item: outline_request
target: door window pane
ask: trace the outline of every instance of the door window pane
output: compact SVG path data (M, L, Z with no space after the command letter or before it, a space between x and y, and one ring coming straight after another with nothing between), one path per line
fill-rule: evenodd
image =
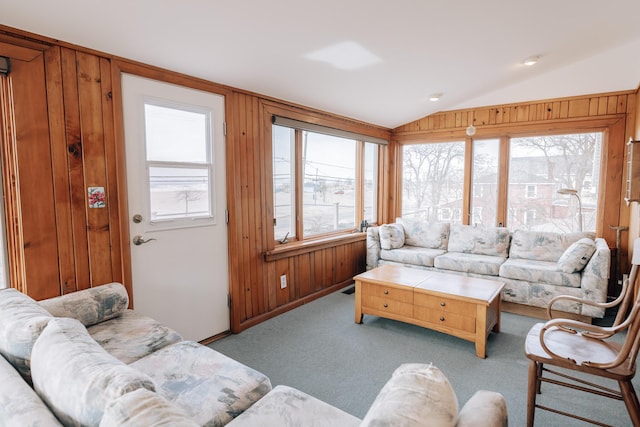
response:
M154 161L186 162L195 163L208 163L208 146L207 141L209 137L208 114L200 112L189 111L182 109L165 107L152 104L145 104L145 124L147 160Z
M471 208L472 216L470 220L470 224L479 224L491 226L495 226L497 221L498 185L499 158L500 150L500 143L499 139L489 139L485 140L473 140L473 154L472 185L473 191L471 201Z
M209 170L205 168L199 168L155 167L151 166L149 170L151 221L160 221L183 218L208 217L210 213Z
M511 139L510 154L508 204L508 227L512 229L524 228L542 231L555 231L566 232L583 230L595 232L602 147L602 132L517 138ZM561 189L569 189L568 195L557 193Z
M291 238L295 237L295 153L295 130L280 126L274 125L272 128L273 186L274 214L274 236L276 240L282 240L286 237Z
M307 131L303 131L303 218L304 236L310 236L335 231L355 228L356 174L356 141Z
M412 217L432 221L438 221L446 217L451 217L451 222L461 222L461 216L451 216L451 212L461 211L462 206L464 171L464 142L450 142L448 143L436 143L413 145L404 145L403 150L403 184L402 217Z

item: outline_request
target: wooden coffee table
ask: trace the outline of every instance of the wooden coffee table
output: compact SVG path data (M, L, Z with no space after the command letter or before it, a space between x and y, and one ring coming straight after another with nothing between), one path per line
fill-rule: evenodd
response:
M504 284L497 281L391 265L384 265L353 277L355 281L355 323L362 323L363 315L368 314L413 324L446 333L475 343L477 357L486 358L486 340L491 331L500 332L500 311L501 299L500 294Z

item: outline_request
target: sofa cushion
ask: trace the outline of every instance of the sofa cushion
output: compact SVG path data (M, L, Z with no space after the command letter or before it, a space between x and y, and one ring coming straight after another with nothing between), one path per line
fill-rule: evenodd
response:
M560 271L556 262L519 259L513 259L509 258L500 268L499 275L504 278L515 279L535 283L545 283L558 286L579 288L581 285L581 277L580 273L567 273Z
M121 283L113 283L102 285L53 298L40 301L40 305L55 317L70 317L79 320L83 325L88 326L93 325L118 316L122 314L127 308L129 303L127 291Z
M443 255L436 257L434 261L434 266L439 269L494 276L498 276L500 270L500 266L507 260L503 257L462 253L449 252Z
M271 390L271 383L266 376L214 350L191 341L183 341L163 348L131 364L130 366L149 375L155 381L159 394L182 409L187 415L200 425L224 425L248 408Z
M557 262L560 270L566 273L575 273L583 270L596 250L596 246L594 241L588 238L582 238L569 246L562 255Z
M568 247L573 243L585 237L594 240L595 234L590 232L562 233L535 231L519 229L514 231L511 244L510 253L510 258L517 259L525 259L543 261L557 262Z
M31 298L13 288L0 290L0 354L13 365L26 381L31 382L30 366L31 354L33 346L40 334L52 317L48 312L41 307Z
M87 330L93 339L99 343L107 352L124 363L129 364L159 349L182 340L182 336L170 328L151 318L132 310L125 310L120 316L88 327Z
M154 391L155 387L152 380L146 375L124 364L109 354L91 338L83 325L77 319L63 318L54 318L48 324L34 345L32 355L32 374L34 389L54 413L64 424L81 425L98 425L107 404L122 395L140 388L145 388Z
M431 222L423 220L404 218L397 218L396 223L402 224L405 235L405 245L416 246L432 249L438 249L447 250L450 227L450 223L438 222Z
M0 425L7 427L44 426L61 426L61 425L45 404L35 392L24 380L18 372L0 355Z
M100 427L129 427L150 426L159 427L163 426L170 427L195 427L199 425L192 420L179 408L169 402L157 394L146 389L141 388L121 396L109 403L106 408L102 419L100 423Z
M379 227L380 244L382 249L385 250L400 248L405 245L405 237L404 230L401 224L384 224Z
M444 426L455 426L458 414L458 405L457 398L447 378L438 368L432 365L420 364L404 364L396 369L391 378L383 387L365 416L361 425L363 427L386 426L401 426L405 427L424 426L427 419L429 426L437 427Z
M510 233L508 229L500 227L491 227L479 225L474 225L452 224L449 240L448 252L453 252L475 254L480 255L497 256L507 258L509 255Z
M355 427L360 425L360 420L354 416L347 413L312 396L288 386L278 385L264 397L239 416L229 423L227 427L297 427L301 426L310 427L334 426L347 427L351 426Z
M380 257L383 260L428 267L433 267L435 258L445 253L445 250L435 249L430 249L417 246L405 246L399 249L387 250L381 250Z

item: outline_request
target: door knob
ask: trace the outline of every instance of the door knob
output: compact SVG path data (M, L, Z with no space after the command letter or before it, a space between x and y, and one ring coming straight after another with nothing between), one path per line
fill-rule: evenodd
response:
M153 240L157 240L155 238L145 239L140 235L137 235L133 237L133 240L132 240L135 245L141 245L145 243L147 243Z
M135 214L134 216L133 214L132 221L135 223L141 223L143 220L143 218L141 214Z

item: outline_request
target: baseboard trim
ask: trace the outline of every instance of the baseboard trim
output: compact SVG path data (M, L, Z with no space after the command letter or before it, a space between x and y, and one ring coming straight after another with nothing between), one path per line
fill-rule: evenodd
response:
M547 320L549 321L546 308L536 307L504 301L501 301L501 311ZM593 319L591 317L583 315L556 310L552 310L552 314L554 318L561 318L577 320L586 323L591 324Z

